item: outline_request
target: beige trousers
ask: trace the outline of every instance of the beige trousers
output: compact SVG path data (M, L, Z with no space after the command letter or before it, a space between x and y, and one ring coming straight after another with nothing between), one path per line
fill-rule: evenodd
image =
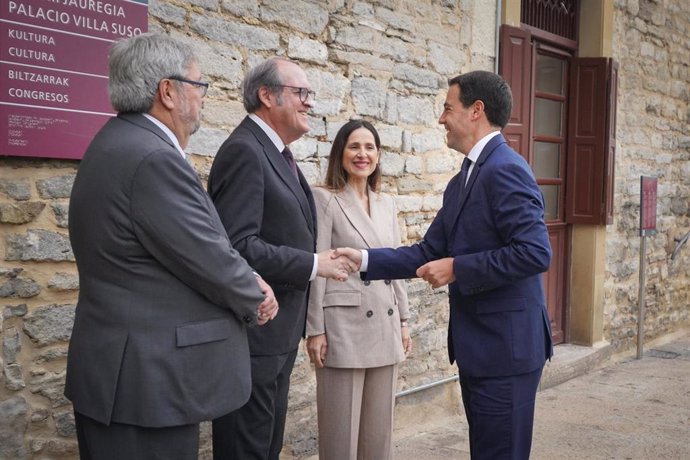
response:
M317 402L319 437L319 460L386 460L391 458L391 445L393 424L394 396L397 380L398 364L374 368L355 369L347 368L326 368L316 369L317 389Z

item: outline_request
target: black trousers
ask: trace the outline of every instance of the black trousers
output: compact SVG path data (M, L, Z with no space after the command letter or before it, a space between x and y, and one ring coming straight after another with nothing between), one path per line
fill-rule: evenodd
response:
M195 424L171 427L151 428L125 424L113 423L105 425L75 411L75 422L81 460L197 460L199 443L199 423Z
M248 402L242 407L226 415L213 420L213 460L278 460L283 442L283 436L287 411L290 377L297 354L297 349L286 354L271 356L251 356L252 393ZM231 391L231 389L220 390L218 391Z

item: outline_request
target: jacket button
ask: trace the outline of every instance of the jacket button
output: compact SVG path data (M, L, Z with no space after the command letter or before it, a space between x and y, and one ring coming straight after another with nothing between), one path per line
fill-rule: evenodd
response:
M243 317L243 321L248 324L252 323L252 317L248 315L246 315Z
M390 285L391 284L391 280L386 280L383 282L387 285Z
M369 318L373 316L373 312L374 311L370 310L368 312L367 310L366 316Z
M388 315L391 316L393 315L394 311L393 309L388 309Z
M371 282L370 280L366 280L362 283L366 286L368 286L372 283Z

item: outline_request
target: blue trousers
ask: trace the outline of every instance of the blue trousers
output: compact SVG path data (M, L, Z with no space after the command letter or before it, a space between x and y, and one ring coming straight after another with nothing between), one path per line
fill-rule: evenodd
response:
M527 460L530 455L536 395L543 368L541 367L535 371L520 375L500 377L467 377L460 374L459 378L464 408L469 427L470 452L472 460L497 460L501 459L512 460Z

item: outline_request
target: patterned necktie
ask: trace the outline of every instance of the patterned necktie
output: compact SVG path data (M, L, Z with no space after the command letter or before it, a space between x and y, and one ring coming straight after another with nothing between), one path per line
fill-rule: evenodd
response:
M282 152L282 154L295 177L298 178L298 176L296 164L292 153L287 146L286 146Z

